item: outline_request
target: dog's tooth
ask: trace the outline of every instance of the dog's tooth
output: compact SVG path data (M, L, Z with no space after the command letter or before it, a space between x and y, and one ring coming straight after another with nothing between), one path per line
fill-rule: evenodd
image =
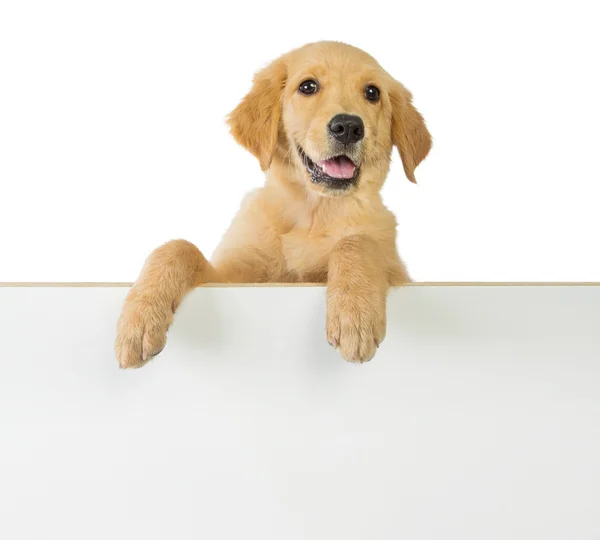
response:
M321 164L321 168L323 172L323 173L327 174L326 171L326 163L322 163L324 164Z

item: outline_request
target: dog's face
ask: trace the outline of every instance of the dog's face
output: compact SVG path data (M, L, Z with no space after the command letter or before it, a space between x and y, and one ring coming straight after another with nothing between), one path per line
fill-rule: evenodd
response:
M414 169L426 157L431 145L431 138L421 116L412 105L410 93L379 66L375 60L363 51L341 43L321 42L303 47L281 57L256 75L253 88L231 115L229 120L234 138L260 159L262 169L267 171L274 159L292 170L291 179L303 183L307 188L326 196L346 195L362 189L380 189L388 172L391 152L394 145L399 148L407 177L414 182Z

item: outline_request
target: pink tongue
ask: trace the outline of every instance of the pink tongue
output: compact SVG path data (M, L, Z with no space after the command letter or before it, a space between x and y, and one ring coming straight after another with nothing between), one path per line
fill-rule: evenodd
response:
M353 177L355 170L355 165L350 159L345 156L339 156L331 159L318 162L319 167L323 170L324 173L334 178L349 179Z

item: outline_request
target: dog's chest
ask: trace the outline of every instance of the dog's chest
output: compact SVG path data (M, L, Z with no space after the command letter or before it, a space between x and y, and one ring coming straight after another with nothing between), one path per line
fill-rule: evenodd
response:
M309 229L296 228L291 231L280 236L282 252L288 271L299 273L299 276L305 276L311 274L320 274L326 272L329 259L332 250L336 242L336 237L329 232L321 230L318 234L310 231Z

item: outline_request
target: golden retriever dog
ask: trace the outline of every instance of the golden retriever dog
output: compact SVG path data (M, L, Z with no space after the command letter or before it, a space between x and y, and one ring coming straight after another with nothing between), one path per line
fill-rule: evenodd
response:
M339 42L312 43L283 55L255 75L252 88L227 119L234 139L256 157L267 177L263 187L248 194L210 263L192 243L182 240L169 241L150 254L126 299L117 326L116 355L121 368L141 367L165 348L167 332L180 302L191 289L206 283L288 283L309 282L326 284L326 339L349 362L370 361L386 334L386 299L389 287L410 281L396 248L396 218L383 204L380 191L388 173L393 146L398 148L407 178L415 183L414 170L430 151L431 137L421 115L413 106L411 93L364 51Z

